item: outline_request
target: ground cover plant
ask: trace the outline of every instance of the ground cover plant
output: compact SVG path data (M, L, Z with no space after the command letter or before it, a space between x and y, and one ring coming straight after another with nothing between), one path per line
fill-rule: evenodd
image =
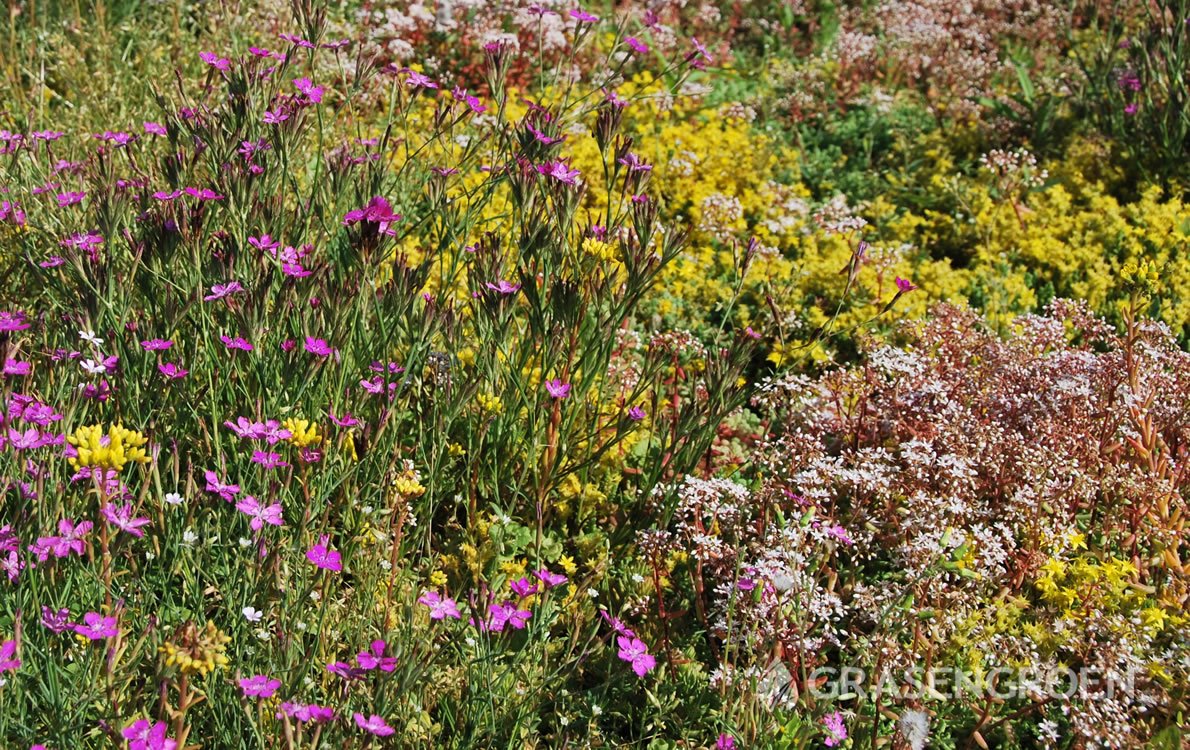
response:
M1049 3L1038 0L825 2L323 2L32 2L10 2L0 63L0 748L810 748L1180 748L1185 741L1190 642L1185 527L1190 484L1190 269L1186 89L1190 8L1185 0Z

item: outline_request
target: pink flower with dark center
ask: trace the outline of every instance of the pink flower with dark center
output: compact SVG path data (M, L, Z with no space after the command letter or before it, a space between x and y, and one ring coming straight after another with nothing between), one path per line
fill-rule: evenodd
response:
M919 288L911 282L898 276L895 280L895 284L898 290L898 294L907 293Z
M56 199L59 207L67 207L81 203L86 196L86 192L67 192L56 195Z
M141 342L141 346L147 351L162 351L170 349L173 344L172 340L168 340L156 338L147 340Z

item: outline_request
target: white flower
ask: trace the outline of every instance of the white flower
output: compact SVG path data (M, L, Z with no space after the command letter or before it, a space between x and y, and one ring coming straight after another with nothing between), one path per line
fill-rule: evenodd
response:
M266 642L270 640L271 636L270 632L263 628L259 628L255 632L256 637L263 642Z
M308 626L304 621L299 621L295 623L297 630L303 632L307 630Z
M187 545L191 545L195 544L198 540L198 536L193 530L188 528L184 531L183 536L183 543Z
M247 621L255 623L260 622L263 616L263 613L251 606L246 606L241 610L244 617Z
M177 492L169 492L164 497L164 501L171 506L176 506L180 505L184 502L184 498Z
M922 750L929 736L929 716L924 712L910 709L903 712L898 723L899 732L913 750Z
M101 347L105 341L101 338L97 337L93 331L88 330L86 331L79 331L79 335L80 339L89 343L96 347Z
M597 717L602 715L603 711L602 707L597 704L592 704L591 711L593 716Z
M244 537L238 539L239 544L242 548L246 548L252 545L252 539Z
M101 375L106 373L106 368L103 363L90 359L86 359L80 363L82 368L88 373L94 375Z
M593 599L598 597L599 593L596 589L592 588L588 588L586 593L589 597Z

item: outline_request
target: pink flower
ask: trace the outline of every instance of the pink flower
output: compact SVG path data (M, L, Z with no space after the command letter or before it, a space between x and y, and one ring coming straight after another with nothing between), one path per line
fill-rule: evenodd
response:
M598 17L586 12L581 9L575 9L570 11L570 16L581 23L594 23L598 21Z
M328 548L329 536L323 534L320 538L319 543L315 545L306 553L306 557L317 567L323 569L337 572L342 570L341 557L341 553Z
M898 294L901 294L913 291L918 287L909 281L898 276L895 280L895 284L898 290Z
M521 285L512 283L501 278L496 284L489 282L485 282L485 286L490 290L502 295L506 296L514 294L521 289Z
M656 659L647 652L647 646L639 639L633 636L620 635L617 639L619 647L618 657L631 664L632 669L639 677L643 677L656 666Z
M246 351L253 351L254 346L241 337L229 337L221 334L220 339L228 349L236 349Z
M357 654L357 661L361 669L368 671L376 669L391 673L397 668L397 657L383 656L387 643L378 639L371 643L368 650L362 651Z
M402 72L406 73L407 77L406 82L410 87L422 87L432 89L438 89L438 84L431 79L420 73L409 69L404 69Z
M157 338L140 342L141 346L147 351L162 351L170 349L174 343L170 340L165 340Z
M373 714L366 719L362 713L356 712L353 715L353 719L356 725L361 729L375 736L384 737L394 734L396 730L390 727L381 716Z
M512 591L520 597L527 597L537 592L538 589L536 584L530 581L525 576L515 581L510 582L509 586Z
M837 711L823 718L823 726L829 736L824 740L824 746L831 747L839 746L842 742L848 738L848 733L841 713Z
M251 518L250 528L254 530L260 530L265 523L275 526L283 526L282 507L280 503L264 506L254 497L249 495L245 497L236 504L236 509Z
M327 723L333 721L335 717L333 709L315 704L304 704L293 702L283 702L275 717L279 719L287 716L301 722Z
M126 504L117 508L114 504L108 503L101 508L101 514L112 525L129 534L139 538L143 537L144 533L141 529L151 523L147 517L134 518L132 504Z
M15 312L0 311L0 332L9 332L25 330L31 326L26 322L24 313L19 311Z
M187 195L198 199L201 201L210 201L221 200L225 197L208 188L187 187L182 190Z
M625 43L638 54L647 54L650 48L644 43L634 37L630 36L625 38Z
M230 60L223 58L212 52L201 52L199 56L201 60L210 66L222 72L226 72L230 70L231 64Z
M279 124L289 119L289 114L283 109L279 109L275 111L265 111L262 117L262 121L267 124Z
M166 362L157 366L159 370L167 380L172 380L184 378L190 372L175 364Z
M84 622L73 625L73 631L93 641L116 637L118 633L117 620L114 616L104 616L97 612L89 612L84 615Z
M552 588L565 583L569 580L565 575L553 573L546 568L542 568L534 572L538 579L544 583L547 588Z
M274 452L270 452L255 450L251 458L251 461L268 469L284 468L291 465L284 461L282 456Z
M141 719L123 730L122 736L129 741L129 750L177 750L177 742L167 737L168 727L165 722L158 722L151 724L147 719Z
M215 472L208 470L203 474L206 481L205 491L220 495L226 502L232 502L235 495L240 492L240 486L233 484L224 484Z
M568 168L568 165L560 161L551 161L537 167L537 171L542 174L550 177L562 183L569 185L577 185L577 179L580 175L580 171L576 169L572 170Z
M216 284L211 287L211 294L204 296L203 300L208 302L218 300L244 291L243 286L237 281L232 281L225 284Z
M455 619L460 619L461 615L456 601L450 598L441 596L436 591L426 591L417 601L430 609L430 617L434 620L442 620L448 617Z
M144 131L148 134L163 136L167 136L167 129L163 125L156 122L146 121L143 124Z
M314 103L321 103L324 90L322 87L315 86L309 78L302 77L294 80L293 83L300 93L304 95L309 102Z
M66 207L81 203L86 196L86 192L69 192L58 194L56 198L59 207Z
M281 681L276 679L270 678L267 675L260 674L247 678L240 679L238 683L245 697L254 697L265 699L272 697L281 685Z
M365 207L350 211L344 216L343 225L348 226L362 222L377 225L377 230L381 233L389 235L395 235L395 229L391 229L391 225L401 220L402 216L393 212L391 204L384 198L380 196L374 196Z
M304 347L306 351L317 356L326 357L333 355L336 351L328 342L323 339L307 336Z
M20 667L22 662L15 657L16 649L17 644L15 640L5 640L0 645L0 673L10 671L14 671Z
M736 750L736 746L733 736L721 733L716 741L715 750Z
M545 382L545 387L549 395L555 399L563 399L569 396L571 389L571 385L558 379L553 379Z

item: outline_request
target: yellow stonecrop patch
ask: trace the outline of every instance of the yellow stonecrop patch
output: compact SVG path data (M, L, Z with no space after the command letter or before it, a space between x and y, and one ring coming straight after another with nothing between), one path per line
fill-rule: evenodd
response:
M322 440L318 425L305 418L289 418L284 421L283 425L291 434L287 441L299 448L303 448L319 444Z
M119 473L129 463L148 464L150 459L145 450L147 438L139 432L129 430L118 424L112 426L105 432L101 425L80 426L74 433L67 437L67 442L75 448L77 456L69 459L70 464L76 468L91 467L114 470Z
M165 666L177 667L183 675L194 675L205 676L216 669L227 666L229 661L225 653L227 644L232 639L216 627L213 622L207 622L205 628L201 631L191 624L182 628L174 638L160 646L159 651L164 657Z

